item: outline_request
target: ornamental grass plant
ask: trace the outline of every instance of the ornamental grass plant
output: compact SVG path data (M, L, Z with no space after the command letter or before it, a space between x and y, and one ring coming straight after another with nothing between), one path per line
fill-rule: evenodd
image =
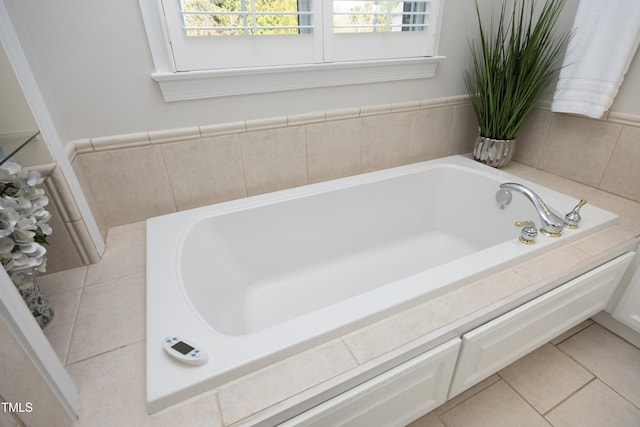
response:
M469 42L474 69L464 71L464 80L479 123L481 136L503 140L513 139L558 69L556 62L560 54L565 50L571 35L567 33L555 34L554 27L566 0L546 0L540 12L536 14L536 0L503 0L496 27L493 17L489 29L484 25L480 16L480 11L476 0L476 10L479 26L479 40Z

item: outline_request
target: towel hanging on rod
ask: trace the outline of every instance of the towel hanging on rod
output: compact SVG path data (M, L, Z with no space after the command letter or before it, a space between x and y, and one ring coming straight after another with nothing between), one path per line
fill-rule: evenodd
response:
M555 112L573 113L600 119L613 102L640 41L640 0L580 0L573 25L573 36L567 48L552 102L551 110Z

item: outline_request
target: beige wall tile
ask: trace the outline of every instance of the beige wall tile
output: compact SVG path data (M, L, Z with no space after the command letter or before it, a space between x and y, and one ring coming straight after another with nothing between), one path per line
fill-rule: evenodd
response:
M362 145L362 119L350 119L325 122L306 126L306 138L308 157L308 179L309 183L317 182L354 175L360 173L360 169Z
M554 426L561 427L569 427L573 426L588 427L619 426L640 426L640 410L621 397L599 380L595 380L549 413L547 417Z
M640 128L625 126L616 145L611 158L608 163L606 170L599 188L607 191L624 196L636 201L640 202Z
M451 137L448 153L450 155L467 153L472 151L474 143L478 136L478 122L471 104L466 103L455 106L454 116L452 124Z
M594 324L561 344L557 347L581 364L635 405L640 406L640 362L640 350L618 337L608 332L598 324Z
M542 151L549 131L553 116L553 113L545 110L541 110L535 109L517 134L517 144L514 156L514 160L528 165L534 167L538 166Z
M162 145L162 149L176 204L177 210L182 210L239 198L246 196L246 190L240 145L237 134Z
M70 222L65 224L66 229L80 258L85 265L98 262L100 260L101 256L97 249L86 225L83 220Z
M577 199L587 199L589 204L593 204L591 201L592 196L598 190L584 184L538 169L532 169L526 172L517 175L529 180ZM572 209L574 206L567 206L566 209Z
M599 190L595 190L589 197L590 203L599 206L616 213L620 216L619 221L619 225L634 231L638 234L640 234L640 204L613 194Z
M363 146L362 155L362 171L366 172L388 168L407 164L411 119L412 112L402 112L400 113L395 113L367 116L362 119L363 132L362 141Z
M547 344L500 371L499 375L540 413L544 414L594 378L594 376L551 344Z
M49 244L45 246L47 253L47 272L52 273L78 267L84 265L71 236L58 211L55 203L50 203L47 208L51 215L49 223L53 229L53 233L46 238Z
M160 146L150 146L112 151L99 152L77 156L84 175L104 217L107 228L112 226L126 224L175 211L175 206Z
M239 136L240 140L245 171L248 195L254 195L303 185L307 183L307 175L305 133L305 126L290 127L246 133Z
M80 184L83 193L95 220L100 232L104 238L106 235L109 227L106 225L104 214L90 184L90 183L84 172L84 169L77 155L72 164L73 169Z
M449 107L435 108L416 111L412 113L411 122L411 130L409 143L408 162L417 162L447 156L455 107Z
M607 163L623 126L600 121L560 114L556 114L553 119L547 140L542 151L539 167L543 170L581 182L597 188L604 173Z
M75 202L75 199L69 187L65 177L60 167L55 167L50 175L45 181L44 185L47 193L53 200L51 200L51 204L57 206L62 221L66 222L73 221L77 221L83 219Z
M103 282L127 276L132 274L145 272L146 260L145 256L146 252L146 228L136 228L127 232L119 233L110 233L107 238L106 244L107 248L100 262L89 266L87 271L86 284L89 285Z

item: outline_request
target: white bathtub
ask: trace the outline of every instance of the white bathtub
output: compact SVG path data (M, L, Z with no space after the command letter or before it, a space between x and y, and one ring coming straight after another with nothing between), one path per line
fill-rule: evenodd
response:
M540 224L532 203L521 194L513 192L513 202L502 211L494 199L500 183L512 181L527 185L564 216L578 201L461 156L455 156L224 203L149 219L147 225L147 402L150 413L270 364L296 352L344 334L515 263L616 222L616 215L587 204L581 211L583 219L578 230L565 229L559 239L539 235L536 245L524 245L518 241L519 231L514 222L531 219ZM186 338L205 348L211 359L206 365L195 367L181 364L164 353L161 340L170 335Z

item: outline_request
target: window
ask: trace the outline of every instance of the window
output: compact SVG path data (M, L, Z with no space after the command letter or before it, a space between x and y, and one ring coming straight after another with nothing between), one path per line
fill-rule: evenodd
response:
M443 0L390 1L334 0L139 0L141 5L156 67L154 78L162 85L167 100L165 87L194 78L202 79L205 75L231 78L231 73L256 76L263 73L262 80L268 80L275 67L289 67L275 71L301 72L282 87L246 88L248 92L280 90L302 87L347 84L362 82L424 77L424 69L418 72L418 63L427 61L437 53L438 10ZM388 67L393 60L413 65L409 74L401 72L397 77L388 77L397 72ZM222 96L244 90L232 85L220 88ZM357 70L371 67L384 66L385 71L364 72L359 78ZM178 100L202 96L191 94ZM216 96L213 92L203 96ZM330 77L324 78L319 73Z

